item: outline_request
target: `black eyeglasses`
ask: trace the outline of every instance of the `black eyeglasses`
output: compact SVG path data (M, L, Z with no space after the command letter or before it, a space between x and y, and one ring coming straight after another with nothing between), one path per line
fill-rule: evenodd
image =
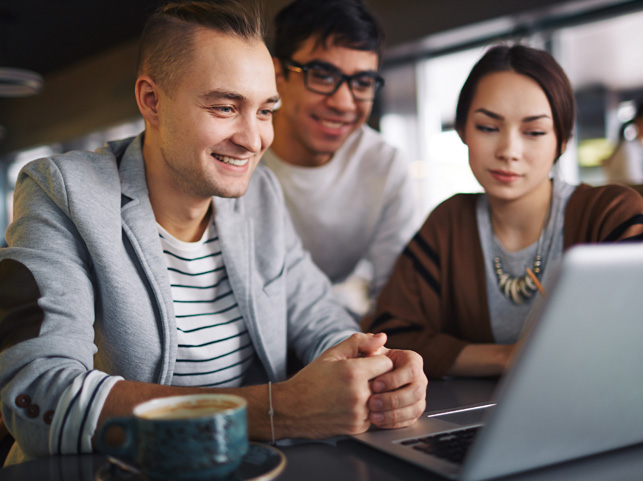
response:
M307 89L316 93L329 96L334 94L339 88L343 82L346 82L355 100L364 101L368 101L373 100L378 91L385 83L384 79L374 72L362 72L352 75L346 75L332 65L315 61L303 65L291 60L282 59L282 65L287 69L294 72L301 72L304 76L304 84Z

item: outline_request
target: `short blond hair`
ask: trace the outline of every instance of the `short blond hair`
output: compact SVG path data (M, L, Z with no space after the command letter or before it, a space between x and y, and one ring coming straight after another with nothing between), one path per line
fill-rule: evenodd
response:
M264 34L261 19L261 10L257 2L245 0L195 0L197 1L175 2L162 6L148 18L140 39L137 66L138 75L148 75L164 89L172 90L181 74L192 58L193 42L196 31L200 28L206 28L218 31L226 35L234 36L251 41L264 41Z

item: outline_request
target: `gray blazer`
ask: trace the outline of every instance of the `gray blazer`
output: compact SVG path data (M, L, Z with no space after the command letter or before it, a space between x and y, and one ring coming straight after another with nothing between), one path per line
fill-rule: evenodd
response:
M116 380L121 378L170 385L177 351L176 330L171 292L155 219L149 200L141 149L143 136L110 143L95 152L73 152L33 161L21 171L15 193L15 218L6 235L10 247L0 253L0 311L0 382L3 418L24 452L31 456L89 451L88 443L107 394ZM357 325L332 298L330 284L303 249L289 219L278 181L261 165L253 175L246 195L236 199L214 198L217 229L230 282L256 350L258 361L250 371L248 383L285 380L287 347L293 348L305 362L310 362L324 350L359 330Z

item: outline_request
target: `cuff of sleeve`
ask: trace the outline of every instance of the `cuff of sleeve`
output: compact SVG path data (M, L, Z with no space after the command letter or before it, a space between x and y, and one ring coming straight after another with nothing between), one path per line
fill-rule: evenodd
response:
M93 370L78 376L60 397L51 426L49 441L50 453L58 455L67 454L92 453L92 438L96 429L98 419L108 394L115 383L124 379L119 376L111 376L99 371Z

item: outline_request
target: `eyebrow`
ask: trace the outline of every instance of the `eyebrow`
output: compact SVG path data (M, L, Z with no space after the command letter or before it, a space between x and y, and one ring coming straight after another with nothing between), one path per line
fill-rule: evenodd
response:
M319 59L314 59L303 65L319 67L338 73L343 74L345 73L343 71L333 64ZM376 75L379 73L375 70L370 69L366 70L360 71L352 75Z
M481 113L491 118L498 120L504 120L504 117L498 114L483 108L475 110L475 113ZM546 114L538 114L540 115L528 116L522 119L523 123L531 122L545 118L550 118L550 116Z
M237 101L241 102L247 100L247 97L237 92L220 89L216 89L204 93L201 97L204 101L210 102L222 99ZM280 99L280 95L274 95L265 100L264 103L277 103Z

